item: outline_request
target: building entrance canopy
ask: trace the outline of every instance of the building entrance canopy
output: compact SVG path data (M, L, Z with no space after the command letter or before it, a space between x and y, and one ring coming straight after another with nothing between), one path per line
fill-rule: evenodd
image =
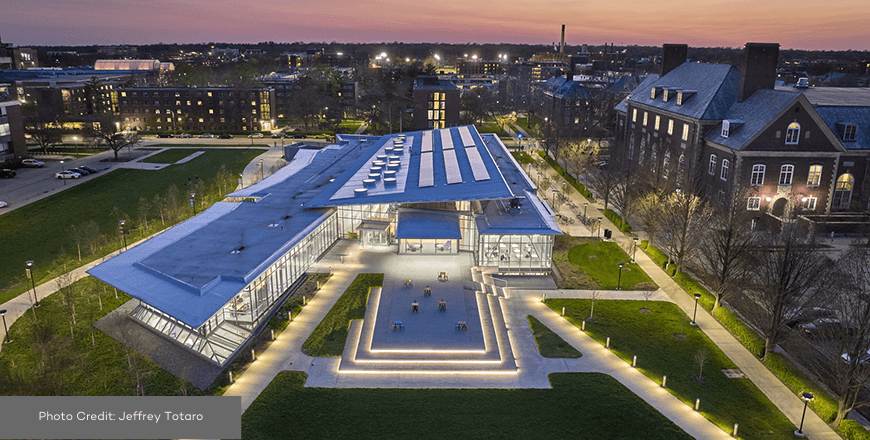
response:
M400 211L398 219L398 224L396 234L396 238L401 239L460 239L461 235L459 223L459 213L445 213L429 211Z

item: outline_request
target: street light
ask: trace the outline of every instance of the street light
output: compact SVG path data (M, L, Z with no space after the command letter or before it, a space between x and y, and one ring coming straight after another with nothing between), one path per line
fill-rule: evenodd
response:
M691 321L690 325L695 326L697 326L696 319L698 301L701 296L701 294L699 293L695 293L694 295L695 299L695 303L692 321Z
M37 295L35 289L35 284L32 266L33 266L34 260L29 260L25 262L27 266L26 270L26 274L30 276L34 301L32 303L35 308L40 306Z
M636 263L636 253L638 245L638 239L639 238L635 237L633 239L633 254L632 258L631 263Z
M621 290L621 272L624 266L624 263L620 262L618 264L619 269L618 278L618 283L616 291L617 290Z
M64 162L65 161L61 160L60 163L62 167L62 172L65 171ZM65 179L62 175L61 181L62 180L65 187L66 181L66 177Z
M8 328L6 324L5 315L8 311L6 309L2 309L1 311L0 309L0 317L2 317L2 319L4 327L4 339L3 344L9 343L12 342L8 337Z
M584 202L584 219L587 215L587 210L589 203L590 202Z
M814 395L808 392L802 392L801 399L805 401L805 404L799 429L796 431L794 433L796 437L804 438L806 435L802 431L802 427L804 422L806 411L809 401L814 400Z
M127 250L126 235L125 237L124 226L126 221L124 220L119 220L119 228L120 234L122 237L123 242L125 251Z
M552 189L553 197L553 205L555 211L555 198L557 191L556 189Z
M599 240L601 237L601 225L603 218L604 217L598 217L598 234Z
M77 156L78 152L78 138L77 136L73 136L73 139L75 143L75 153Z
M190 205L192 206L193 210L193 214L195 217L196 213L195 202L195 197L196 193L192 193L194 192L190 193Z

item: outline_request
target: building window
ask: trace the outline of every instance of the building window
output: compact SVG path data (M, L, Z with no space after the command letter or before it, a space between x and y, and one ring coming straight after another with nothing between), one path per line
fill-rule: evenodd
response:
M722 124L721 137L726 138L729 136L730 130L730 122L727 120L723 120Z
M841 175L837 180L833 199L832 208L839 209L845 209L849 207L851 198L852 190L854 182L854 177L850 174L846 173Z
M761 198L759 197L749 197L747 203L747 210L759 210L760 208L760 204Z
M639 148L639 153L638 164L642 164L644 159L645 149L646 143L645 138L642 137L641 140Z
M717 162L717 157L715 154L711 154L709 164L708 170L708 174L712 175L714 174Z
M684 124L683 126L682 139L683 140L685 141L688 140L689 132L689 126L688 124Z
M685 155L681 154L678 161L678 178L681 178L683 175L685 167Z
M646 111L644 111L643 118L643 126L647 126L648 122L648 112Z
M635 137L633 133L630 137L629 145L628 156L629 159L633 159Z
M809 186L820 186L820 181L822 170L822 165L814 165L810 167L809 172L807 184Z
M674 124L674 120L673 119L669 119L668 124L668 135L673 135Z
M753 165L750 184L753 186L763 185L764 178L766 167L765 165L756 164L758 165Z
M664 178L668 178L669 170L670 155L670 151L666 150L664 153L663 157L662 168L662 174Z
M843 141L856 141L856 136L857 126L853 124L845 124L843 131Z
M637 109L633 109L632 116L632 122L636 122L637 120Z
M786 134L785 141L785 145L797 145L799 141L800 131L800 125L796 122L789 124Z
M783 186L792 184L792 180L794 167L793 165L783 165L781 168L780 178L779 181L779 185L783 185Z
M198 118L198 122L201 123L205 122L204 121L204 119L202 118Z
M728 159L723 159L721 168L720 177L721 180L727 180L728 177L729 161Z
M802 199L803 205L803 209L811 211L815 210L816 206L817 198L815 197L806 197Z
M657 145L653 144L651 147L650 162L650 166L653 171L655 171L657 164Z
M654 129L657 130L660 128L660 116L658 115L657 114L655 118Z

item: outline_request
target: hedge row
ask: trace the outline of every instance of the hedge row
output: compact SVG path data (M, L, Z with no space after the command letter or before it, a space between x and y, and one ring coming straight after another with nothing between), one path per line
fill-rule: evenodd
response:
M715 296L711 293L699 283L691 276L683 271L673 276L674 281L684 289L688 294L693 295L700 292L701 296L698 303L708 311L712 311L715 300Z
M847 440L870 440L870 432L861 425L861 424L854 420L847 419L841 422L839 429L840 434Z
M780 353L768 353L765 357L764 363L771 372L775 375L791 390L796 394L807 391L813 394L815 398L809 404L825 422L830 423L836 418L838 405L835 399L816 385L814 381L808 377L801 371L788 359ZM865 436L868 432L862 426ZM863 437L850 437L853 438L865 438Z
M542 150L538 150L538 154L547 161L548 164L568 181L571 186L573 187L591 203L596 202L590 191L581 183L572 176L565 172L564 168L557 163Z
M641 246L646 252L651 259L658 264L661 269L666 269L668 265L668 257L663 252L653 245L649 244L648 240L641 240Z
M714 317L726 328L756 357L760 357L764 355L765 342L759 335L729 310L724 307L718 307L714 313Z
M604 209L604 216L616 226L620 228L623 233L631 233L632 229L631 225L623 220L617 213L609 209Z

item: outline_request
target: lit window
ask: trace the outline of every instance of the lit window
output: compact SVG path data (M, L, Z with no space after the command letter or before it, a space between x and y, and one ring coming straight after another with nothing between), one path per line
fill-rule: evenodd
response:
M711 176L712 175L714 174L717 162L717 157L715 154L711 154L709 163L708 172Z
M209 114L214 114L214 109L209 109Z
M648 123L648 112L644 111L643 118L643 124L645 127Z
M660 128L660 116L658 115L657 114L655 118L654 129L657 130Z
M254 106L256 105L256 101L251 101L251 105Z
M759 210L760 208L760 204L761 198L759 197L749 197L747 201L747 210Z
M683 140L685 141L688 140L689 134L689 126L688 124L684 124L683 126L682 139Z
M722 124L721 137L726 138L729 136L730 128L730 122L727 120L723 120Z
M203 118L199 118L198 121L199 123L203 123L204 121L204 119Z
M725 159L723 159L721 168L720 177L721 180L727 180L729 167L729 160Z
M207 96L210 97L212 97L212 92L207 92Z
M668 122L668 133L669 135L673 135L674 124L674 120L672 119L671 118Z
M809 186L820 186L820 181L822 170L822 165L814 165L810 167L807 184Z
M637 109L633 109L632 116L632 122L636 122L637 120Z
M155 109L155 114L161 114L161 110L159 109Z
M802 199L803 205L803 209L813 211L811 210L815 210L816 206L817 198L815 197L806 197Z
M190 106L191 105L191 101L187 100L189 101L186 101L187 105Z
M792 165L783 165L781 168L781 172L779 181L779 185L791 185L792 181L794 166Z
M754 186L762 185L763 184L766 166L758 164L760 165L753 165L750 184Z
M128 96L127 95L126 92L121 92L121 96L124 97Z
M197 105L200 106L202 105L202 101L197 101Z
M786 134L785 141L785 145L794 145L798 144L800 133L800 125L796 122L789 124Z

